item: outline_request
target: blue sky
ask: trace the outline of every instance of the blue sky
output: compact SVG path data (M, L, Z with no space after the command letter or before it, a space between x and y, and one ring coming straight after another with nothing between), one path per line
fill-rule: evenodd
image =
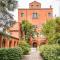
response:
M60 0L17 0L18 2L18 8L29 8L29 3L35 1L40 2L42 6L42 8L49 8L50 6L50 4L53 8L53 17L56 13L57 16L60 16L59 8L60 10L59 6L60 8ZM17 8L14 12L15 18L17 21L18 15Z

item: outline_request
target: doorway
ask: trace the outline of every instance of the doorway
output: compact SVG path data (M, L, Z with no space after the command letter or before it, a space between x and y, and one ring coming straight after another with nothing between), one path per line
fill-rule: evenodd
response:
M35 42L33 42L33 47L37 47L37 43Z

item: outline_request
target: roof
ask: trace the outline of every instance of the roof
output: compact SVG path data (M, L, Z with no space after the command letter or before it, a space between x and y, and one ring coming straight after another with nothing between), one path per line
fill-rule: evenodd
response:
M11 28L10 26L10 31L17 30L19 30L19 22L16 22Z
M36 9L24 8L20 8L17 10L50 10L54 8L44 8Z
M12 38L20 40L19 39L19 38L6 34L8 33L0 32L0 35Z

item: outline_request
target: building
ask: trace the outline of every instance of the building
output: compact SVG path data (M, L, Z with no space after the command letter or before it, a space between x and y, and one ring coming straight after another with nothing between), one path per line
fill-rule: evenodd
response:
M46 23L47 20L53 18L53 8L51 6L48 8L41 8L41 3L37 2L38 1L34 1L30 3L29 4L29 8L27 9L22 8L18 9L18 22L21 23L23 19L24 20L28 20L31 24L32 23L34 27L36 27L37 32L39 33L41 30L42 25L45 23ZM35 37L37 38L33 39L31 37L30 44L34 46L35 45L40 45L41 43L42 41L44 45L44 42L47 42L44 40L47 40L43 37L42 39L41 36L38 36L40 37Z
M3 32L0 32L0 48L13 48L17 46L19 41L19 38L9 35Z
M27 20L32 23L32 24L36 26L36 25L39 26L40 26L46 22L46 20L53 17L53 11L51 6L48 8L41 8L41 3L35 1L29 4L29 8L27 9L21 9L23 8L18 9L18 22L21 22L23 20Z
M18 22L21 23L23 19L24 20L28 20L31 24L32 23L33 26L36 27L36 31L38 32L38 35L41 30L43 24L46 23L47 20L53 18L53 10L51 6L48 8L41 8L41 3L34 1L30 3L29 4L29 8L28 9L24 9L22 8L18 9ZM41 36L38 37L37 37L34 39L31 38L30 43L32 45L40 45L42 41L46 42L44 40L44 36L42 40Z
M0 22L0 48L13 48L17 46L19 41L19 24L14 22L11 26L12 27L7 28L4 33L3 29L2 22ZM14 24L14 25L13 26L13 24Z
M18 21L19 22L15 23L16 24L12 26L9 30L9 31L11 34L11 36L6 34L2 32L1 34L0 32L0 47L6 47L6 48L10 47L14 47L18 45L19 40L19 36L22 31L21 30L20 23L21 25L22 20L26 20L30 22L30 24L31 22L34 28L35 28L37 33L38 33L38 36L35 35L35 36L34 40L31 36L29 43L31 44L29 45L35 46L47 43L47 41L46 37L41 34L40 35L41 29L43 24L47 22L46 21L52 18L53 18L53 10L51 6L48 8L41 8L41 3L34 1L30 3L29 2L29 7L27 10L26 8L24 9L22 8L18 9ZM4 39L2 44L2 39L4 35ZM9 36L10 38L11 39L8 38ZM0 23L0 25L1 25L1 24Z

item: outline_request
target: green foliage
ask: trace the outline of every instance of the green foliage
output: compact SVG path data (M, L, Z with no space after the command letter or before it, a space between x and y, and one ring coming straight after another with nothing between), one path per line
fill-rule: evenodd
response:
M17 5L16 6L17 1L15 0L0 0L0 11L5 11L6 9L6 8L11 11L12 10L14 10L15 9Z
M8 59L7 54L7 49L1 48L0 51L0 60L7 60Z
M45 60L60 60L60 46L56 44L57 45L44 45L40 47L40 52L44 59Z
M60 18L56 18L56 39L60 45Z
M54 20L50 20L46 22L43 26L42 33L43 31L45 35L49 35L49 33L54 33L55 31L55 25L56 27L55 22Z
M7 52L8 54L8 59L11 60L20 60L22 58L23 52L21 48L10 48L10 50L9 48Z
M22 48L23 52L24 55L29 53L30 49L30 45L25 41L20 41L19 46L20 47Z
M49 45L44 45L40 47L40 51L44 59L44 60L60 60L60 45L57 45L60 44L60 18L55 18L55 19L52 19L48 21L43 25L42 32L48 38L48 43ZM52 43L53 45L51 45ZM59 43L57 44L57 43Z
M0 0L0 20L1 24L0 22L1 26L0 27L4 26L3 27L3 31L6 32L6 29L10 28L15 22L13 16L10 12L10 11L13 12L17 6L17 1L15 0Z
M23 52L21 48L6 48L8 49L5 48L1 48L0 51L0 60L20 60L22 57L23 56Z
M60 40L60 18L56 18L54 19L48 20L44 25L43 24L42 33L46 36L48 40L48 44L53 44L57 43L58 40Z
M48 21L43 25L42 32L48 39L48 43L50 44L55 43L55 39L56 35L55 32L56 34L55 27L56 29L56 24L55 19L54 21L53 19Z
M30 38L31 37L32 37L34 33L34 28L33 30L32 24L25 20L23 20L21 24L21 28L23 33L24 31L24 36L22 37L25 37L25 40L29 40Z

